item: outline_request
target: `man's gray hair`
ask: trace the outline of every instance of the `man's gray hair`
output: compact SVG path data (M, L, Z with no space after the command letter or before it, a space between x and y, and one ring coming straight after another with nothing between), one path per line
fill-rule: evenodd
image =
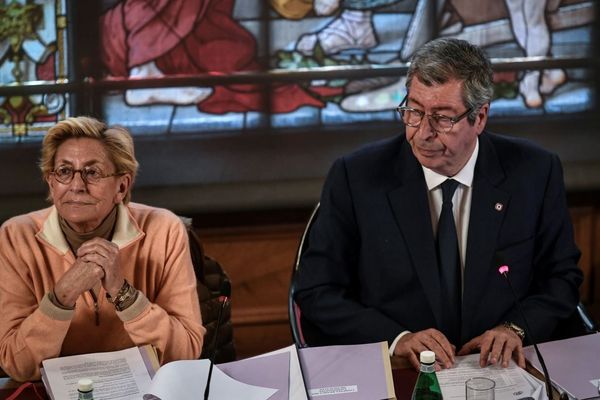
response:
M416 51L411 60L410 66L407 74L406 87L410 87L413 77L417 77L422 83L428 86L443 84L454 79L463 81L463 91L462 95L464 106L472 109L467 118L473 124L481 107L492 100L493 92L493 73L490 62L483 51L478 47L466 41L452 38L438 38L427 43Z

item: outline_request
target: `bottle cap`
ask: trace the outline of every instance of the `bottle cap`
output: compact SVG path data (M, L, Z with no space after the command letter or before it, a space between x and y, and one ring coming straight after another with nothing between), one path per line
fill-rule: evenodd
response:
M429 364L433 364L435 361L435 353L432 351L422 351L420 354L420 362L422 363Z
M89 392L93 390L93 382L91 379L85 378L81 378L83 379L78 380L78 391L83 392Z

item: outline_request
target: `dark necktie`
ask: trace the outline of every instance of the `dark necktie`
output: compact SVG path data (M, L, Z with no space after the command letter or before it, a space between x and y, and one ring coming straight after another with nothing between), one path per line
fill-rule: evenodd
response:
M438 258L440 270L440 278L442 290L442 317L443 325L442 329L451 343L460 348L461 344L460 337L461 315L461 272L457 233L452 208L453 208L452 199L454 193L459 183L452 179L448 179L441 185L443 196L443 203L438 224L437 240L438 250Z

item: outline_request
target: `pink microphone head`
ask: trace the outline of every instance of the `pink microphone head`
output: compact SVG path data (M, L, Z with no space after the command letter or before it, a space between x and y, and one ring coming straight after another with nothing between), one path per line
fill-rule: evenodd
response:
M509 272L509 267L507 265L504 265L500 266L498 270L500 274L505 274Z

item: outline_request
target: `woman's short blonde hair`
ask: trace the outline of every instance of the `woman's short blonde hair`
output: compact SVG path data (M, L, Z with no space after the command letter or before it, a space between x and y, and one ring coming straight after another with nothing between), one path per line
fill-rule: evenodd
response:
M133 139L131 135L125 128L118 126L109 127L104 123L92 117L82 116L68 118L58 123L49 129L43 141L40 164L42 175L46 181L54 168L55 156L60 145L70 138L90 138L98 140L102 143L116 169L115 173L130 173L133 184L138 168L138 163L135 157ZM131 195L130 190L123 200L125 204L129 202Z

